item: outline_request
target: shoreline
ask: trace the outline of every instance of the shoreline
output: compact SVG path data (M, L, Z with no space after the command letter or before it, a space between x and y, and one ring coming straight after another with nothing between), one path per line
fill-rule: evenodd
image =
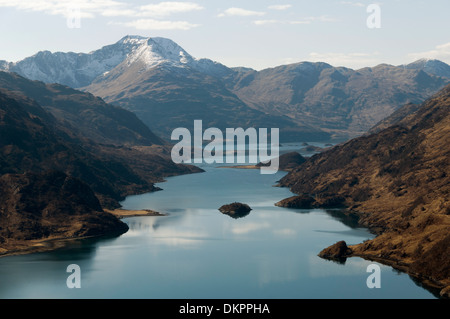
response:
M237 165L233 166L219 166L216 168L225 168L242 169L260 169L260 167L256 165Z
M18 241L12 244L12 248L10 249L0 248L0 258L13 256L24 255L43 252L47 252L63 248L71 241L110 236L112 234L102 234L104 235L75 237L53 237L42 239L38 239L26 241ZM104 209L104 212L109 213L120 219L131 217L158 216L166 216L168 215L159 212L147 209L140 210L136 210L114 209L115 210Z
M345 257L358 257L367 260L380 263L402 272L408 275L438 298L450 298L450 291L449 287L445 282L439 281L415 272L411 272L409 263L397 258L389 258L386 256L381 256L375 252L366 251L359 249L363 243L359 243L348 246L353 252ZM60 237L32 240L28 242L17 242L17 247L3 252L1 251L5 249L0 249L0 258L5 257L24 255L52 251L66 247L68 243L78 240L93 238L99 238L107 236L109 234L102 234L104 235L77 237ZM104 209L104 211L113 215L120 219L132 217L139 217L152 216L159 217L168 215L159 212L147 209L137 210L115 209L114 210ZM361 226L378 235L373 240L383 234L383 231L373 231L369 225L361 225Z
M348 258L357 257L370 261L377 262L383 265L390 267L407 275L415 279L419 283L427 290L436 290L437 294L446 288L445 284L428 277L424 276L419 273L414 273L409 270L409 264L402 261L403 260L392 259L380 257L375 254L367 253L353 253L348 256ZM448 299L450 298L450 294L448 292L439 295L441 296L439 297ZM355 245L349 245L348 247L351 249L359 245L357 244Z
M408 246L403 247L394 252L394 250L387 248L395 244L399 245L411 243L415 238L420 240L422 236L427 236L427 234L422 234L411 231L411 233L395 233L388 227L381 227L375 222L367 224L362 219L362 214L354 211L342 210L343 214L351 212L356 214L359 218L358 224L372 233L376 236L372 239L365 242L349 245L350 252L345 253L341 256L347 258L358 257L370 261L379 263L401 272L409 276L419 285L426 289L438 299L450 299L450 278L438 279L433 277L433 275L428 275L422 270L415 269L413 264L419 260L406 254L409 248ZM332 248L337 243L324 248L323 251ZM320 257L326 259L332 259L340 256L326 257ZM437 228L436 232L440 231Z
M167 216L167 214L165 214L155 211L149 209L135 210L130 210L122 209L118 208L120 209L108 210L110 209L104 209L104 211L113 215L120 219L131 217L135 217L154 216Z
M5 252L0 252L0 258L14 256L31 254L36 253L47 252L63 248L67 245L67 243L72 241L93 238L99 238L107 235L101 235L97 236L71 237L58 237L27 241L19 242L17 244L18 248L8 250Z

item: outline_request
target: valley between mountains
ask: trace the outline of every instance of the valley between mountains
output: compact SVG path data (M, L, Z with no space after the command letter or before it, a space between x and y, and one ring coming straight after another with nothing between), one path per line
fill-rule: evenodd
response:
M125 233L128 226L105 210L118 208L126 196L160 190L154 185L169 176L203 172L195 166L173 163L170 157L172 129L183 127L192 130L194 120L202 119L204 127L231 128L280 128L280 142L331 141L338 145L300 161L294 154L295 163L284 163L290 172L278 183L298 195L280 201L277 206L292 208L340 208L377 234L373 240L340 249L333 246L321 253L328 258L342 259L357 256L387 264L406 272L424 284L438 289L443 297L450 296L450 200L449 196L450 148L450 66L438 60L422 60L398 66L384 64L357 70L320 63L302 62L258 71L244 67L230 68L208 59L196 59L170 39L127 36L117 42L89 53L40 52L19 62L0 61L0 221L0 255L45 249L42 240L75 238Z

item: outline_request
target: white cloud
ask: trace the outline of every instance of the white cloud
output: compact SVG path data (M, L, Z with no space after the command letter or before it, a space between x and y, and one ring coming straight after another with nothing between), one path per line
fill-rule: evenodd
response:
M129 17L134 16L138 13L134 10L130 9L107 9L103 11L100 14L106 17L122 17L120 16Z
M256 25L262 25L273 24L282 23L281 21L277 20L257 20L252 22Z
M446 62L450 61L450 42L436 46L433 50L423 52L415 53L408 54L408 58L413 60L414 61L422 58L437 59Z
M178 21L156 20L156 18L164 18L172 14L196 11L204 9L202 6L192 2L163 2L141 6L134 6L124 2L112 0L0 0L0 7L9 7L24 11L40 12L45 14L54 15L60 15L67 18L72 17L75 13L80 18L94 18L97 16L130 18L143 17L140 19L124 22L111 21L110 24L121 25L135 28L139 30L188 30L200 26L186 21ZM152 19L144 19L148 17Z
M157 18L158 17L166 17L173 14L180 13L185 13L187 12L203 10L204 8L198 4L191 2L163 2L156 4L151 4L140 7L140 11L139 15L142 16L153 17Z
M286 5L272 5L268 7L268 9L273 10L280 10L278 11L286 10L292 7L292 5L288 4L284 4Z
M166 20L144 19L140 19L132 21L121 23L115 23L122 25L135 28L138 30L189 30L196 27L201 26L198 24L193 24L189 22L185 21L170 21Z
M338 22L339 20L335 18L331 17L327 15L323 15L321 16L309 17L305 18L305 21L310 21L329 22Z
M311 22L311 20L298 20L296 21L289 21L289 24L294 24L292 25L301 24L310 24Z
M37 12L53 15L61 15L67 18L74 10L78 10L80 18L94 18L96 14L101 14L105 11L123 9L129 6L125 3L111 0L35 0L0 0L0 7L7 7L14 8L18 10Z
M297 25L310 24L313 22L335 22L340 21L336 19L325 15L321 16L313 17L308 17L297 20L269 20L271 19L265 20L257 20L253 21L254 24L259 26L271 24L282 24L286 25L288 24L293 25Z
M365 7L366 5L360 2L343 1L342 1L340 3L344 5L359 7Z
M240 8L233 7L226 10L222 13L218 15L219 17L232 16L263 16L266 14L265 12L255 11L248 10Z

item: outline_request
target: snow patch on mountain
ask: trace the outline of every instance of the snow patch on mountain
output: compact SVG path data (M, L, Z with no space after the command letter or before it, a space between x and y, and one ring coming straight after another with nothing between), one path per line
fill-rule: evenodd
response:
M221 76L231 71L229 68L217 62L207 59L198 59L193 57L174 41L164 38L156 37L154 38L150 38L132 53L126 61L127 65L130 65L139 61L142 62L146 69L164 65L165 67L174 68L188 68L213 76Z
M160 38L149 38L145 43L141 43L139 47L134 50L127 59L126 64L130 65L138 61L142 62L148 69L164 63L177 67L182 67L190 63L194 60L186 51L174 42L168 39Z
M404 68L409 69L414 69L421 70L425 72L430 74L447 78L450 78L450 66L447 64L441 61L434 59L428 59L424 58L422 59L421 59L406 65L402 65Z
M137 62L142 63L145 70L163 65L170 68L189 68L209 75L220 76L232 70L219 63L206 59L197 59L193 57L172 40L159 37L153 38L129 35L124 37L116 43L88 53L58 52L43 51L15 63L10 63L6 61L0 61L0 70L15 72L32 80L38 80L48 83L58 83L77 88L83 87L106 75L115 68L123 63L129 66Z

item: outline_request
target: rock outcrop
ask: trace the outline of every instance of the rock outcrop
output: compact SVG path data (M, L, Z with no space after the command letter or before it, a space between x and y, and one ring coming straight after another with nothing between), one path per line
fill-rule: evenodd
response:
M318 255L319 257L332 260L337 261L342 263L346 261L346 258L351 256L352 252L352 251L347 245L345 241L340 241L329 247L322 250Z
M248 215L252 209L246 204L235 202L233 203L224 205L219 208L219 211L235 219L244 217Z
M278 165L279 170L288 171L289 171L297 167L306 161L306 159L301 155L297 152L291 152L280 155L278 159L279 163L278 162L279 166ZM261 162L256 165L256 167L269 166L270 166L270 161L266 163Z

